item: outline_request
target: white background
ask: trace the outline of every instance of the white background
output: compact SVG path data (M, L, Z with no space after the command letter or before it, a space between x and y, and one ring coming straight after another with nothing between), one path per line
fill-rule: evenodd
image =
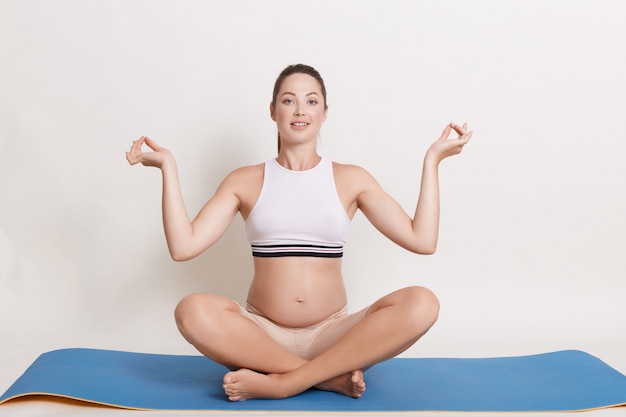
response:
M251 274L251 257L240 217L212 249L191 262L175 263L168 256L160 219L160 175L156 169L128 166L123 155L134 139L146 134L176 154L187 209L193 217L228 171L274 157L276 130L268 111L274 79L286 65L301 62L315 66L327 81L329 117L321 132L320 153L334 160L364 166L410 213L415 209L423 154L448 121L468 122L476 134L461 155L444 161L441 167L442 218L438 252L432 256L413 256L385 239L357 214L343 261L351 311L366 306L381 295L407 285L424 285L435 291L443 305L439 323L404 356L427 357L511 356L569 349L584 349L626 374L626 196L626 134L626 13L620 1L315 1L157 1L86 0L32 1L2 0L0 9L0 389L3 393L40 353L59 348L86 347L161 353L196 354L177 332L171 313L181 297L195 291L217 292L243 302ZM2 405L0 415L82 414L86 409L75 406L33 402ZM120 415L120 411L89 409L93 413Z

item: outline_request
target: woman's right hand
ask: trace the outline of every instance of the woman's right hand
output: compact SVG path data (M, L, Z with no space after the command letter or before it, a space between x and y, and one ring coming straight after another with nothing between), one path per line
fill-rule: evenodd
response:
M151 166L159 168L162 168L165 163L169 160L173 160L173 156L170 151L160 146L155 142L146 136L142 136L139 140L133 141L133 144L129 152L126 152L126 158L131 166L140 163L145 166ZM144 143L152 150L145 152L141 149Z

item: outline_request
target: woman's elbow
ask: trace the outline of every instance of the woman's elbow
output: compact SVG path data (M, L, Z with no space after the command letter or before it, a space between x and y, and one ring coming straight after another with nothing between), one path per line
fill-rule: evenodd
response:
M212 243L207 245L203 245L198 242L190 241L192 242L186 242L175 244L168 242L168 248L170 255L173 260L177 262L186 261L192 259L196 257L211 247Z
M437 253L437 249L436 247L432 247L432 248L425 249L420 252L417 252L421 255L433 255L436 251Z
M190 258L182 256L181 254L175 253L170 252L171 259L176 262L182 262L187 260Z
M175 248L169 248L169 252L172 260L176 262L181 262L189 260L195 257L197 255L190 253L190 252Z
M414 252L421 255L432 255L436 252L436 248L431 248L433 249L426 249Z
M437 248L437 244L436 243L426 244L422 243L415 246L411 248L409 248L410 251L416 254L425 255L431 255L435 253Z

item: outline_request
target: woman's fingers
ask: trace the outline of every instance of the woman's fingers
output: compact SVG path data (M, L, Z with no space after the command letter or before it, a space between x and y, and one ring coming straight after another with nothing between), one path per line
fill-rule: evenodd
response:
M454 123L449 123L444 129L440 138L429 148L429 152L436 156L437 161L440 161L452 155L455 155L461 152L463 148L468 142L472 136L473 132L468 130L467 122L462 125L458 125ZM458 137L450 139L449 136L453 130L457 133Z
M150 138L144 136L143 138L142 136L142 141L146 143L146 145L152 149L154 151L158 151L160 148L160 146Z
M453 127L453 124L451 123L447 125L446 125L439 139L440 140L444 141L447 140L450 134Z
M458 135L457 139L462 140L468 141L471 137L473 132L467 130L468 128L468 124L466 123L460 126L456 124L452 123L451 122L449 126L458 134Z
M461 126L457 124L453 123L450 123L450 127L459 135L459 138L463 136L466 133L467 129L467 123L465 123Z
M143 136L138 140L134 140L131 147L130 151L126 152L126 158L131 165L133 165L140 162L140 158L142 154L141 148L144 142L146 141L147 137Z
M457 139L465 139L466 135L470 134L471 137L471 132L467 131L468 126L467 122L462 125L459 125L451 122L445 127L440 137L440 141L445 141L449 139L449 136L453 129L458 135Z
M131 165L134 165L140 163L146 166L161 167L165 160L172 157L170 152L166 149L161 147L155 142L146 136L142 136L139 140L134 141L129 152L126 152L126 158ZM150 149L148 150L142 149L143 143Z

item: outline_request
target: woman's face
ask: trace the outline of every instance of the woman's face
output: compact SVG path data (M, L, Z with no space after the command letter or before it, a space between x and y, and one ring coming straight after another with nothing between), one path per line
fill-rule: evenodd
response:
M311 140L316 141L320 129L327 116L327 111L319 83L316 79L307 74L296 73L284 78L276 98L276 102L270 105L271 117L276 122L283 146L294 141L299 143Z

